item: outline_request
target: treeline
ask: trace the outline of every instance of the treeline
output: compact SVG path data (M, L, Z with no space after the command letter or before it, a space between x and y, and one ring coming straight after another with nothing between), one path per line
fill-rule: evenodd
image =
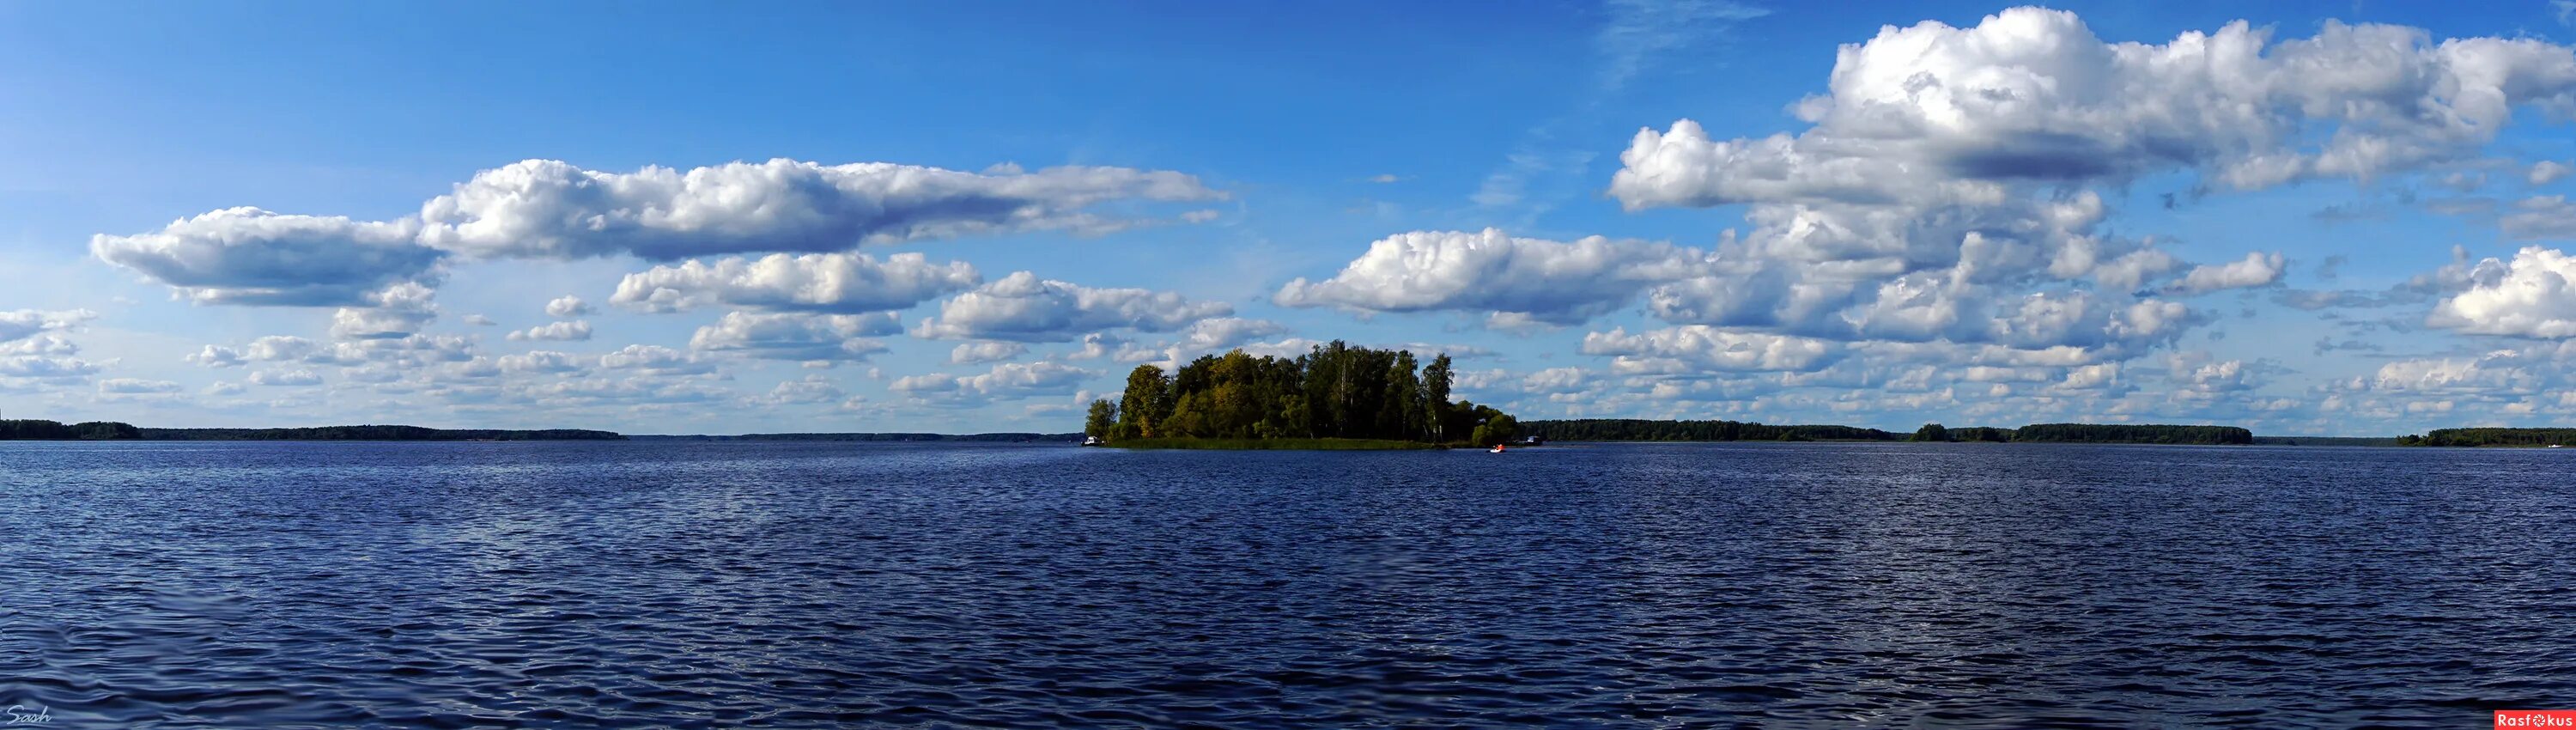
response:
M1572 420L1535 420L1522 424L1524 431L1547 440L1590 441L1656 441L1843 440L1884 441L1901 439L1903 435L1875 429L1835 425L1769 425L1758 423L1715 420L1576 419Z
M2576 445L2576 429L2550 428L2460 428L2456 429L2438 429L2419 436L2411 435L2400 437L2398 445L2413 446L2527 446Z
M624 435L605 431L566 429L521 430L469 429L442 429L397 425L358 425L302 428L236 429L141 429L140 438L156 440L202 441L271 440L294 441L539 441L562 440L624 440Z
M2253 439L2251 432L2240 427L2151 425L2037 424L2015 429L1987 427L1946 428L1938 424L1928 424L1911 434L1839 425L1775 425L1717 420L1712 421L1619 419L1584 419L1576 420L1537 420L1523 424L1529 433L1550 440L1585 441L1790 441L1813 440L1869 441L2119 443L2168 444L2251 444Z
M2249 430L2240 427L2193 425L2153 425L2035 424L2016 429L2013 440L2024 442L2180 444L2211 445L2251 445L2255 439Z
M1063 434L1013 433L948 434L926 433L783 433L728 435L661 435L628 437L635 440L674 441L751 441L774 442L1003 442L1010 443L1048 441L1063 442L1080 440L1084 434L1073 433Z
M55 420L0 420L0 440L132 440L144 438L141 430L132 425L120 422L93 421L66 425Z
M1106 439L1368 439L1436 443L1496 443L1517 437L1519 428L1514 418L1488 406L1449 401L1454 372L1451 359L1443 353L1424 364L1412 352L1355 347L1338 340L1293 358L1248 355L1240 350L1198 358L1168 375L1157 365L1141 365L1131 371L1120 401L1095 400L1090 406L1085 433Z

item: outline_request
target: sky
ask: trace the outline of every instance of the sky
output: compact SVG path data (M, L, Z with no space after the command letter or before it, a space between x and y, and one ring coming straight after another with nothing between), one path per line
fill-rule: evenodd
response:
M2394 435L2450 427L2576 422L2576 0L2481 3L1788 3L1614 0L1482 3L946 3L705 5L597 3L0 3L0 417L205 428L397 423L456 428L597 428L632 433L1077 431L1090 399L1114 398L1130 369L1225 351L1291 355L1331 339L1456 357L1459 396L1531 418L1632 417L1848 424L2227 423L2274 435Z

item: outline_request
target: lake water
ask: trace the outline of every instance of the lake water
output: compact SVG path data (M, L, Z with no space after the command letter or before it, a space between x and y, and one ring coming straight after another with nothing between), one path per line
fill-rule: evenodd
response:
M2535 450L1780 444L1567 445L1517 452L1127 452L1054 446L633 443L0 444L0 705L50 718L42 727L832 727L874 723L969 727L1736 726L2486 726L2495 707L2576 708L2576 453Z

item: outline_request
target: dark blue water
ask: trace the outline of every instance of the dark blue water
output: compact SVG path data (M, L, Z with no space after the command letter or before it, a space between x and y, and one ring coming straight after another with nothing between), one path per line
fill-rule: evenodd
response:
M631 443L531 444L0 444L0 705L46 713L48 727L288 727L1371 726L2485 726L2494 707L2576 707L2576 453L2528 450L1747 444L1567 446L1507 454L1126 452L1065 447Z

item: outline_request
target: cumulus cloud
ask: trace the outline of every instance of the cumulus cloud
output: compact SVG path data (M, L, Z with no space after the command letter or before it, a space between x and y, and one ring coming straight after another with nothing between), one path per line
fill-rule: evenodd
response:
M2521 249L2509 263L2492 258L2483 260L2472 271L2467 289L2439 302L2425 322L2430 326L2450 328L2469 333L2544 338L2576 337L2576 259L2562 251L2535 246Z
M755 399L759 402L775 405L834 403L848 402L850 395L823 375L810 375L802 379L782 382L766 395Z
M890 312L876 315L818 315L739 312L730 312L716 323L699 329L691 339L691 349L702 352L730 352L756 358L805 361L858 361L888 349L882 342L865 338L900 333L899 320Z
M98 384L98 392L114 394L165 394L181 392L185 387L175 382L126 378L102 379Z
M714 370L714 365L690 353L662 346L637 344L600 356L599 365L603 368L621 370L633 370L652 375L689 375L709 373Z
M963 376L940 373L932 373L898 378L888 386L895 392L922 399L978 402L989 399L1011 399L1042 395L1067 394L1074 392L1082 381L1098 376L1096 372L1058 362L1041 361L1030 363L1001 363L985 373Z
M1682 374L1706 370L1741 371L1812 371L1832 363L1846 353L1840 344L1823 340L1763 333L1735 332L1702 325L1687 325L1629 334L1624 328L1586 334L1580 350L1585 354L1614 356L1613 371L1622 374Z
M1968 29L1927 21L1908 28L1884 27L1874 39L1841 49L1826 94L1801 101L1794 111L1813 127L1801 134L1718 142L1686 119L1663 132L1642 130L1625 153L1611 193L1631 208L1739 203L1892 201L1988 181L2127 181L2165 170L2190 169L2234 188L2257 188L2319 176L2366 178L2410 170L2461 154L2491 140L2519 108L2576 109L2576 57L2569 48L2527 38L2464 38L2433 42L2421 28L2328 22L2315 37L2273 43L2269 31L2238 20L2213 33L2186 32L2167 44L2104 43L2071 12L2025 7L2005 10Z
M937 316L922 321L915 330L917 336L933 339L977 339L1031 342L1068 342L1098 331L1124 328L1152 332L1170 331L1204 319L1230 315L1234 309L1225 303L1193 301L1174 293L1132 288L1093 288L1056 280L1043 280L1024 270L944 301Z
M983 281L976 269L965 262L930 263L922 253L896 253L881 261L865 254L832 253L799 255L775 254L758 259L728 258L709 263L693 260L625 276L610 302L663 313L713 305L788 311L860 313L908 309L925 301L964 290Z
M589 314L593 311L589 305L576 295L566 295L550 301L545 308L545 312L550 316L564 319L568 319Z
M512 341L586 341L592 338L592 327L585 321L574 320L554 322L520 331L514 331L506 335L506 339Z
M298 387L320 385L323 381L319 375L308 369L297 368L288 370L271 370L254 372L248 379L251 383L264 386L285 387Z
M247 361L240 352L232 348L213 345L206 345L197 353L187 355L183 358L186 362L212 368L223 368L243 365Z
M1188 174L1109 167L1058 167L1028 173L1009 168L983 174L888 163L832 165L779 159L759 163L739 162L684 171L653 166L631 173L591 171L561 161L529 160L486 171L422 206L422 243L480 257L585 258L625 253L659 261L726 253L840 251L859 245L1032 229L1110 231L1132 222L1090 212L1094 206L1118 200L1191 201L1224 198Z
M434 291L421 283L404 282L364 296L365 306L342 307L336 311L330 331L332 337L347 340L391 339L411 336L436 318L436 307L432 300Z
M1028 352L1027 346L1019 343L983 341L962 343L952 349L948 362L952 364L975 364L1008 360L1022 356Z
M10 311L0 311L0 344L34 337L40 333L71 328L96 317L95 313L85 309L69 311L20 310Z
M354 306L401 282L436 284L440 264L451 255L567 259L630 254L655 261L738 253L843 251L860 245L1030 230L1065 230L1094 235L1136 225L1141 219L1100 209L1110 203L1205 201L1227 197L1185 173L1113 167L1059 167L1030 172L1008 167L977 173L886 163L833 165L780 159L689 169L649 167L630 173L591 171L560 161L528 160L485 171L422 205L419 214L390 221L358 221L344 217L279 214L251 207L228 208L178 220L152 233L92 236L93 255L173 288L179 297L204 304Z
M2535 163L2529 170L2526 177L2528 184L2535 186L2546 185L2576 173L2576 167L2562 162L2545 160Z
M2576 239L2576 204L2560 195L2530 197L2516 203L2511 212L2506 213L2499 221L2500 226L2507 235L2517 239Z
M513 355L507 355L497 358L495 364L502 372L555 374L579 372L587 368L580 359L568 353L542 350Z
M2286 258L2281 254L2255 252L2241 260L2225 264L2204 265L2193 268L2181 279L2165 289L2170 294L2188 296L2226 289L2253 288L2279 283L2286 271Z
M1571 242L1512 237L1495 228L1479 232L1425 231L1400 234L1371 243L1369 250L1330 279L1313 282L1298 277L1275 294L1273 302L1285 306L1336 306L1382 312L1441 310L1506 313L1555 324L1577 324L1622 306L1650 284L1684 279L1699 273L1707 258L1703 252L1658 243L1590 237Z
M417 241L418 222L360 222L341 217L284 215L246 207L215 211L173 222L159 231L128 236L93 235L90 249L99 259L136 272L174 289L176 295L197 303L318 306L357 304L395 284L430 279L444 254Z
M52 381L68 381L75 382L98 373L101 368L96 364L70 357L33 355L0 356L0 376Z

